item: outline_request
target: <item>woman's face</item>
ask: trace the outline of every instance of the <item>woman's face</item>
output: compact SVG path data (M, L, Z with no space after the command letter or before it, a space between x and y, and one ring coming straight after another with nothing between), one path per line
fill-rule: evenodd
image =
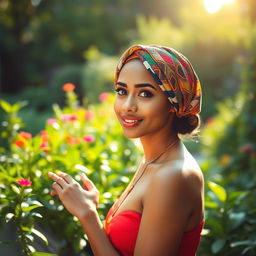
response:
M130 138L140 138L148 135L152 135L166 129L170 131L172 123L171 112L169 111L171 106L167 98L160 88L141 62L137 59L133 59L124 65L119 75L119 77L115 87L117 93L114 105L114 109L118 119L122 126L124 133L124 135Z

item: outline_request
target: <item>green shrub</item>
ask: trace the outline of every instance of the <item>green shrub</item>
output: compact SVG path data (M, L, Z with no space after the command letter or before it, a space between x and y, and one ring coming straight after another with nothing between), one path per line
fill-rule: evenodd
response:
M22 243L27 249L33 241L31 237L31 229L34 222L47 232L51 230L62 243L55 253L66 256L65 252L72 256L84 249L85 240L82 229L76 219L67 212L57 200L50 198L51 181L46 174L50 171L61 170L68 173L80 182L79 172L85 172L98 188L101 195L99 209L99 216L103 219L114 200L118 197L129 180L134 170L134 166L140 153L140 149L132 141L127 139L123 136L121 127L114 115L113 106L113 95L105 93L101 103L97 105L78 106L77 95L72 91L67 91L67 104L62 110L58 105L54 105L54 117L48 120L44 130L32 138L32 134L19 130L22 126L17 114L22 105L18 103L11 105L1 100L1 106L5 111L7 119L1 133L0 160L1 171L0 176L0 188L2 197L0 198L1 220L1 225L9 225L8 215L15 214L15 208L17 204L13 200L13 196L10 192L18 179L23 178L32 181L33 199L44 206L37 210L44 217L36 220L31 207L32 214L24 223L24 231L30 239L26 244L22 239ZM17 218L12 219L18 230Z

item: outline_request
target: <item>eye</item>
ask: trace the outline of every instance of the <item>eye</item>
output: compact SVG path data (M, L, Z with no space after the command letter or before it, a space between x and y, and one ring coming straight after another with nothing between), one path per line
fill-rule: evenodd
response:
M121 96L126 95L126 93L127 93L125 89L121 88L119 88L115 89L115 90L118 96L119 95Z
M150 91L146 90L142 90L144 91L141 91L139 95L145 98L149 98L153 97L153 95Z

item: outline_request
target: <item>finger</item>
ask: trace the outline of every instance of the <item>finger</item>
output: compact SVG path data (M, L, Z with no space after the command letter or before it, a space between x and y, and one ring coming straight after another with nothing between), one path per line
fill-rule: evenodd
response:
M74 179L71 177L66 173L62 172L58 172L57 175L64 179L68 184L70 184L74 182Z
M58 195L56 191L55 190L51 190L50 193L51 196L55 196Z
M96 188L93 182L83 173L82 172L81 177L82 181L85 189L89 191L95 189L96 189Z
M67 184L67 182L61 177L51 172L49 172L48 175L49 177L61 186L61 188L65 188L65 187Z
M55 181L52 185L53 191L54 191L54 195L59 195L62 191L62 189L60 185L56 182Z

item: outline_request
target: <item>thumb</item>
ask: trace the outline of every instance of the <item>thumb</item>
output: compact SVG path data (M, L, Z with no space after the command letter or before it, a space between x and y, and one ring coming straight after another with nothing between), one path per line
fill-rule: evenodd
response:
M95 189L96 189L96 188L93 182L83 173L81 174L81 178L83 185L84 189L89 191Z

